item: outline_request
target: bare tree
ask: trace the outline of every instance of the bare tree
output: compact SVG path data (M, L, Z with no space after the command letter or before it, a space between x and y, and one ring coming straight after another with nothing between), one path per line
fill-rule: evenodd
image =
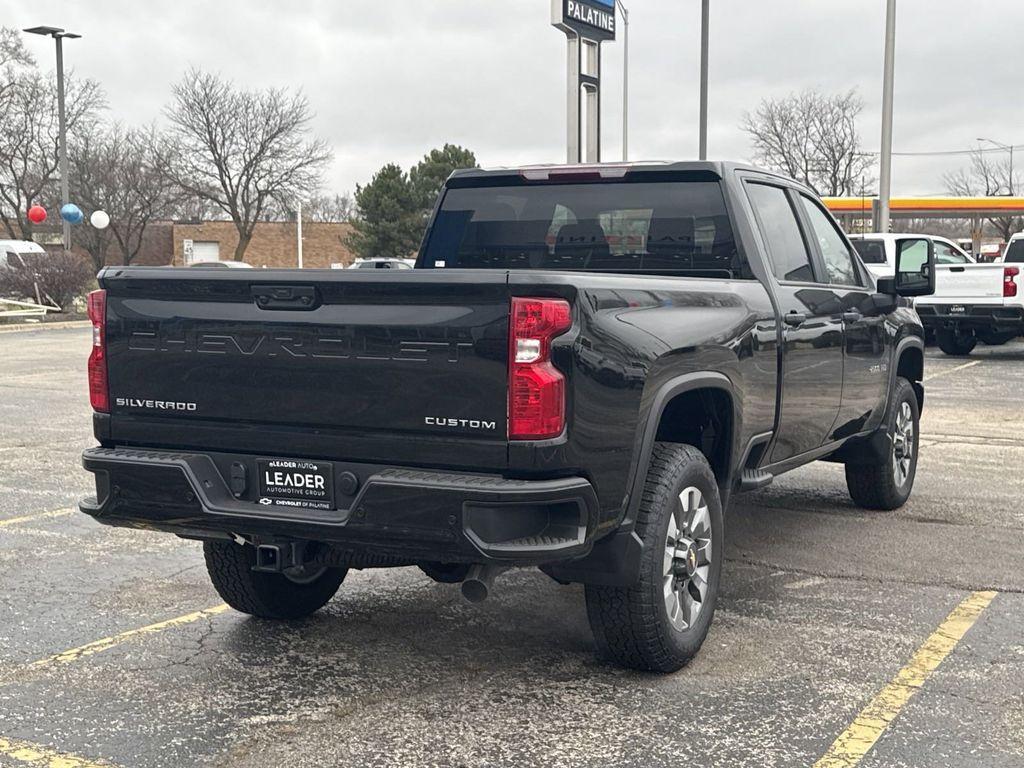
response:
M35 67L35 61L24 45L22 36L16 29L5 27L0 27L0 114L4 114L10 93L15 86L19 70L23 67Z
M27 217L27 209L36 202L53 203L59 199L54 185L58 177L58 124L56 83L53 77L44 75L34 68L16 70L13 78L6 86L2 129L0 129L0 223L10 238L31 239L33 226ZM105 101L98 84L90 80L79 80L69 75L65 80L67 130L70 136L90 125Z
M104 129L97 128L81 135L71 148L70 161L73 196L89 211L101 209L110 215L110 225L106 231L84 226L78 239L90 254L97 270L104 266L109 246L116 244L123 264L130 265L139 254L147 228L153 221L170 217L180 192L169 174L170 150L156 129L128 129L115 125Z
M321 195L315 196L304 202L302 210L304 220L315 222L349 222L356 215L354 198L348 193L343 194Z
M166 111L176 145L172 168L175 181L188 194L210 201L227 214L236 226L239 238L233 259L241 260L250 241L256 224L273 201L306 197L319 188L321 171L333 156L325 141L307 137L312 115L308 100L301 92L290 95L283 90L244 91L215 75L192 69L173 90L174 102Z
M53 304L65 311L70 310L75 299L84 293L93 280L94 274L87 260L75 253L66 251L42 255L26 255L10 262L0 273L0 295Z
M902 220L899 226L900 231L908 233L914 233L936 235L955 240L970 237L970 223L964 219L950 218L913 218Z
M863 152L857 127L857 120L863 108L863 102L855 90L837 94L825 94L813 89L778 99L763 99L753 114L745 113L740 128L750 136L757 159L768 168L785 174L805 183L820 195L834 196L854 194L862 185L874 162L871 156Z
M1021 179L1015 170L1012 178L1008 159L998 160L991 158L989 152L979 149L971 153L969 166L944 175L943 179L949 193L956 196L994 196L1007 195L1021 192ZM1024 220L1020 217L995 217L986 219L1005 241L1014 233L1020 231L1024 225Z

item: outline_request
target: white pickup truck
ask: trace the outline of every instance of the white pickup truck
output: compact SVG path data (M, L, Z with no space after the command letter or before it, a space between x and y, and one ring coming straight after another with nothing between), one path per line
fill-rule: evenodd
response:
M975 264L975 259L963 250L953 241L943 237L917 234L878 233L848 235L868 270L876 277L892 277L894 273L895 253L897 240L905 238L917 238L926 237L934 243L936 265L954 265Z
M915 307L929 336L933 336L944 353L961 356L969 354L979 341L989 345L1002 345L1024 333L1024 264L1011 263L1019 256L1007 249L1007 262L977 263L954 243L946 238L930 236L935 248L936 276L936 289L933 295L915 300ZM851 235L851 240L869 269L877 277L892 276L896 240L910 235L890 234Z

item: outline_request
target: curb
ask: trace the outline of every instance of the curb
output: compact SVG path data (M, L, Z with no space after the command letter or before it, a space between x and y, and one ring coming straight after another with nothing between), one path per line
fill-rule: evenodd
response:
M82 328L91 326L90 321L86 320L80 321L62 321L50 323L34 323L36 324L23 323L7 325L0 325L0 334L5 333L24 332L48 329Z

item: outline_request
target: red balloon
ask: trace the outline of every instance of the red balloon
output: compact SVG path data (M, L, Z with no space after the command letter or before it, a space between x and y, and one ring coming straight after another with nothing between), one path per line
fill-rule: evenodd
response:
M34 205L28 209L28 217L30 221L36 224L42 223L47 217L47 212L42 206Z

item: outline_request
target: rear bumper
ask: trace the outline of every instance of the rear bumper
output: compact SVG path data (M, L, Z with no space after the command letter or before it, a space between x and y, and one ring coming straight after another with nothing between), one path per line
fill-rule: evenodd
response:
M358 480L350 495L339 492L336 510L316 510L260 506L255 487L256 459L267 457L123 448L92 448L83 453L83 467L96 475L96 496L81 500L79 509L104 524L166 531L189 537L210 538L243 535L257 541L306 540L337 544L361 555L378 555L406 561L486 562L521 565L557 562L587 554L591 549L599 513L596 495L588 480L576 477L541 480L514 480L492 475L452 473L334 461L336 478L347 472ZM239 482L237 466L246 467Z
M1017 330L1024 331L1024 307L1012 307L960 304L944 304L922 305L918 303L915 307L924 327L930 330L954 329L959 328L985 331L1006 332Z

